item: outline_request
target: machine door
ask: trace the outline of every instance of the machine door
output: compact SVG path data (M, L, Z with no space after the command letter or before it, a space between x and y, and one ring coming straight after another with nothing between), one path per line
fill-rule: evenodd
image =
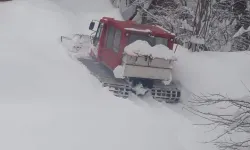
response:
M93 53L94 51L94 53L96 57L100 55L98 53L99 45L102 43L100 42L101 36L103 31L104 23L100 22L98 26L97 31L96 31L94 36L93 37L92 41L93 47L91 49Z
M121 52L120 48L121 40L122 33L121 30L117 29L116 28L112 26L108 26L107 31L106 37L105 37L104 41L105 41L104 45L101 49L101 58L102 62L110 68L113 69L117 66L120 65L121 61Z
M95 36L93 38L93 44L96 48L99 43L100 39L104 24L101 22L100 22L97 29Z

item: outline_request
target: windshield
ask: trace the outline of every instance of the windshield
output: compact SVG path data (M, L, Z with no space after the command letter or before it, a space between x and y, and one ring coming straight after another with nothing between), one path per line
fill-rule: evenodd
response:
M130 44L136 41L137 40L147 41L150 44L148 45L154 46L160 44L167 46L168 46L168 39L160 37L153 37L143 34L131 34L129 35L128 44Z

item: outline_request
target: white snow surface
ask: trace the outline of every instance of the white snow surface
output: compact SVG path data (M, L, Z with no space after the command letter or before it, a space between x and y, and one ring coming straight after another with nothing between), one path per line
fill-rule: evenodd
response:
M250 32L250 26L246 29L243 28L245 27L241 27L238 32L237 31L233 37L234 37L234 38L242 35L243 34L247 32Z
M176 60L175 56L174 55L174 51L169 49L169 48L164 45L159 44L152 47L152 45L151 47L147 41L138 40L130 44L124 48L124 52L128 54L128 55L135 56L152 56L154 58L161 58L167 60Z
M121 78L121 79L125 77L123 76L124 72L124 66L120 65L118 65L113 71L115 77L117 78Z
M88 25L91 19L98 19L103 16L119 16L112 7L106 0L94 0L90 1L72 0L68 1L60 0L55 1L43 0L14 0L16 1L0 3L0 14L1 18L0 29L0 66L1 70L0 79L0 116L1 120L0 127L0 149L7 150L81 150L85 149L92 150L108 150L112 149L119 150L164 150L168 149L175 150L211 150L210 146L197 143L205 137L201 129L193 126L191 121L180 115L165 107L153 108L147 105L136 105L136 103L130 100L115 97L105 89L101 87L99 82L92 76L84 66L70 58L64 48L59 41L59 36L79 32L88 34Z
M231 98L240 98L250 94L247 88L250 88L250 70L248 69L248 65L250 62L250 52L203 52L193 53L179 45L175 54L177 60L173 66L174 67L173 78L179 80L183 88L189 91L189 93L193 93L199 95L203 94L207 95L210 94L222 94ZM188 99L190 95L182 95Z

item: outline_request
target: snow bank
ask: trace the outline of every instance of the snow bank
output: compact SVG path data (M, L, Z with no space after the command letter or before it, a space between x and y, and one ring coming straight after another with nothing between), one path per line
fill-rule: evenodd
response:
M178 46L176 53L175 53L178 60L174 66L174 72L173 77L180 81L183 87L184 88L196 94L211 94L218 93L222 94L227 95L233 98L239 98L250 94L244 85L245 84L250 89L250 71L248 68L248 64L250 64L250 53L246 52L205 52L193 53L182 47Z
M193 98L191 93L201 96L212 94L221 94L230 98L235 99L244 99L246 95L248 98L250 94L247 88L250 88L250 72L249 68L250 60L250 53L248 52L191 52L184 48L179 45L175 54L178 60L174 65L173 76L175 80L179 80L182 86L182 102L185 104L193 105L187 102ZM226 103L221 103L208 106L200 106L195 108L203 112L210 112L216 114L227 115L231 115L237 112L237 108L233 106L227 107L230 104ZM219 140L232 140L236 141L246 139L250 136L246 137L245 133L234 133L225 136ZM211 135L215 138L229 129L221 127L214 129L214 126L210 126L212 133L218 135ZM204 121L194 116L187 116L191 119L196 121L194 122L204 123ZM218 99L215 96L211 98Z
M124 48L124 52L128 54L128 55L135 56L142 56L140 55L147 56L152 56L154 58L162 58L168 60L175 60L176 58L174 56L174 51L169 49L169 48L163 45L157 45L153 47L151 47L147 41L137 40Z

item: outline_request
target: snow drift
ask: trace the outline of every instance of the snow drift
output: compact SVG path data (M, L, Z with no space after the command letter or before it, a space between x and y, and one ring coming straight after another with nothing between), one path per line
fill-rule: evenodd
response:
M250 52L205 52L193 53L182 47L179 45L175 54L178 60L174 66L174 73L173 77L178 80L179 80L183 87L184 88L193 93L198 95L203 94L220 94L229 96L231 98L240 98L250 94L247 88L250 88L250 71L247 66L250 64ZM187 100L188 96L189 95L185 95Z

